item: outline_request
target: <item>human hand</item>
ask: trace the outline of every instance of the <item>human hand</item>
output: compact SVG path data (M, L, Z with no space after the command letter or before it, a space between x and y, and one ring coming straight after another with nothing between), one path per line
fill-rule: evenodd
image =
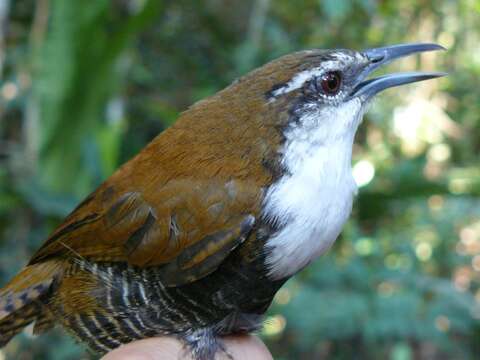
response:
M156 337L137 341L127 344L116 349L104 356L101 360L190 360L191 358L185 350L184 344L172 337ZM254 360L273 360L272 356L263 342L257 337L249 335L238 335L223 338L223 343L228 353L232 356L234 360L241 360L245 359ZM219 352L216 360L228 359L224 353Z

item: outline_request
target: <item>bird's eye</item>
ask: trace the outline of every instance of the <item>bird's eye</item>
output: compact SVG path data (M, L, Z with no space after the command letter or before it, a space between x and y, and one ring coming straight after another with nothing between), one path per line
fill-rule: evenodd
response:
M322 76L319 80L320 86L324 93L331 96L336 95L339 91L341 86L342 78L340 72L336 71L330 71L332 72L328 72Z

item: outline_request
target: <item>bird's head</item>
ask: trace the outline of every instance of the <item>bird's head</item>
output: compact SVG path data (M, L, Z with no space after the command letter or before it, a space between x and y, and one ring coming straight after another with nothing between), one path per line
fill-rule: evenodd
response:
M263 108L267 107L270 115L265 118L274 125L282 127L289 132L291 136L308 137L315 136L314 141L327 143L341 137L353 137L367 104L375 95L384 90L396 86L443 76L443 73L419 72L390 74L374 78L367 78L371 73L381 66L401 57L421 52L444 49L440 46L435 44L404 44L358 51L344 49L328 50L307 50L287 55L271 62L255 70L232 85L228 90L236 97L240 98L244 106L250 103L245 99L255 99L263 102Z
M358 51L344 49L328 50L307 50L286 55L252 71L213 96L196 104L182 116L174 128L182 128L181 137L191 136L181 141L186 144L197 144L195 153L199 159L207 157L204 153L208 152L212 163L218 164L218 172L222 171L225 162L234 163L243 168L251 167L251 159L267 164L271 173L278 174L281 169L292 173L296 171L295 167L303 165L303 160L314 157L318 150L326 148L334 155L336 150L349 156L355 134L367 104L377 94L383 90L396 86L439 77L446 74L419 72L391 74L369 79L370 74L381 66L402 57L416 53L444 49L437 44L404 44Z

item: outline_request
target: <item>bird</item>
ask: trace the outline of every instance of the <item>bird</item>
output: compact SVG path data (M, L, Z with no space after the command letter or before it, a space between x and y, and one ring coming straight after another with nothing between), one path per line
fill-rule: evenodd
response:
M225 350L222 341L224 335L254 332L261 328L263 316L277 292L287 280L329 249L339 235L350 214L357 187L352 175L351 161L354 138L368 105L375 95L388 88L444 76L441 72L392 73L372 78L368 76L383 65L412 54L445 49L435 43L409 43L357 51L346 49L311 49L285 55L250 72L217 93L196 103L180 115L175 123L156 137L134 157L123 165L77 206L52 233L20 272L0 290L0 347L4 346L26 326L33 323L33 334L40 334L58 325L95 353L101 355L137 339L164 335L178 338L195 360L210 360Z

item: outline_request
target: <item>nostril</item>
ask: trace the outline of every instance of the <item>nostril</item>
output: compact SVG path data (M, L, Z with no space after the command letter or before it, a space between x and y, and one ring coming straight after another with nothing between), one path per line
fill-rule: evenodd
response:
M370 62L374 64L377 63L382 62L380 61L384 60L385 56L383 55L373 55L375 56L370 56L369 58Z

